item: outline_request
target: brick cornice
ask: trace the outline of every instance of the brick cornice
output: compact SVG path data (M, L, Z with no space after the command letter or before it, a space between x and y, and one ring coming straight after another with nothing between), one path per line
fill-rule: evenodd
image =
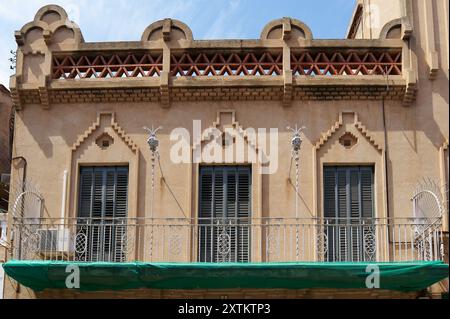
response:
M139 102L146 102L163 103L159 86L154 88L115 88L93 89L61 89L39 90L13 90L12 95L16 105L39 104L46 106L50 105L72 103L111 103L124 102L128 103ZM167 88L167 97L171 102L194 101L225 101L266 100L283 102L284 96L284 85L274 86L214 87L173 87ZM405 93L405 86L399 86L391 87L390 91L385 96L385 86L334 86L327 85L323 86L292 86L292 100L325 100L329 101L336 100L381 100L384 95L387 100L402 100ZM45 101L41 100L45 97Z

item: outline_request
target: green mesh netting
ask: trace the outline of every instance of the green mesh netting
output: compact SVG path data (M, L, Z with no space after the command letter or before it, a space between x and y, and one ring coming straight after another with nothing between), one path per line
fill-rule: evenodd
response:
M68 275L65 268L69 265L78 265L80 272L80 291L91 291L119 290L145 288L166 289L194 289L275 288L297 289L318 288L366 288L366 280L367 276L366 267L370 265L378 265L380 272L380 288L384 289L404 291L418 291L448 277L449 266L443 262L373 263L350 262L322 263L169 263L128 262L124 263L108 262L27 261L11 260L3 265L6 274L25 286L37 291L49 288L66 288L65 282Z

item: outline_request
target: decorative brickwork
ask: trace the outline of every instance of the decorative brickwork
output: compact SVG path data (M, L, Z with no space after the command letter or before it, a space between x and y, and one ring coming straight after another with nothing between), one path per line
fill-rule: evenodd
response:
M337 50L325 51L320 51L302 51L291 54L291 67L293 75L310 76L324 75L329 76L341 75L354 76L381 75L401 75L402 64L401 57L401 51L392 51L394 52L380 50L360 51L341 51Z
M192 53L172 54L171 61L171 75L176 76L264 76L282 75L282 53L256 52L244 53L246 52L230 53L201 52L203 53Z
M75 56L65 55L59 56L57 55L53 57L53 68L52 79L75 79L98 78L111 78L134 77L151 77L160 76L162 69L162 53L154 53L152 54L135 52L137 53L107 54L99 54Z

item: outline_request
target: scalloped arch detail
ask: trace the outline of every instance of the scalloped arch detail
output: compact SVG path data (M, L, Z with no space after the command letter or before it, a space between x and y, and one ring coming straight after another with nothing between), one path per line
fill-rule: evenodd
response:
M282 18L274 20L268 23L263 29L260 36L261 39L280 38L286 39L287 38L297 38L312 39L313 37L312 33L310 29L306 24L299 20L293 18L287 17Z
M411 35L412 31L412 28L410 24L408 19L405 17L402 18L394 19L386 23L383 27L380 32L379 39L387 39L390 32L391 31L396 28L400 28L400 36L397 38L407 38Z
M193 36L192 31L187 25L181 21L174 19L167 18L165 19L156 21L149 25L144 31L141 38L141 41L154 41L162 39L166 41L171 40L175 32L181 34L181 38L185 40L193 40Z
M15 35L16 37L16 41L19 46L24 44L26 41L26 36L32 29L38 28L42 30L44 38L47 44L51 43L54 33L60 29L64 27L73 31L74 36L73 38L76 43L84 42L83 36L79 27L75 22L69 20L66 11L61 7L57 5L48 5L39 9L36 14L33 21L26 24L22 27L20 31L16 31ZM50 14L55 14L60 17L58 17L53 21L49 25L43 18Z

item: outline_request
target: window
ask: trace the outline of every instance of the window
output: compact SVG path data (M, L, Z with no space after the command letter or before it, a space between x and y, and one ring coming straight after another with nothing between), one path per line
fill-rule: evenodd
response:
M373 167L369 166L354 166L350 167L340 166L328 166L324 168L323 180L324 190L324 213L325 231L328 241L328 248L326 258L327 261L371 261L375 256L375 234L373 222L374 213L373 192Z
M127 202L128 180L128 167L82 167L80 170L79 201L77 231L77 258L82 260L97 261L120 261L124 260L124 240L126 233Z
M251 168L244 166L211 166L200 168L199 211L198 260L202 262L248 262L250 257L250 238L251 232L250 228L251 206Z

